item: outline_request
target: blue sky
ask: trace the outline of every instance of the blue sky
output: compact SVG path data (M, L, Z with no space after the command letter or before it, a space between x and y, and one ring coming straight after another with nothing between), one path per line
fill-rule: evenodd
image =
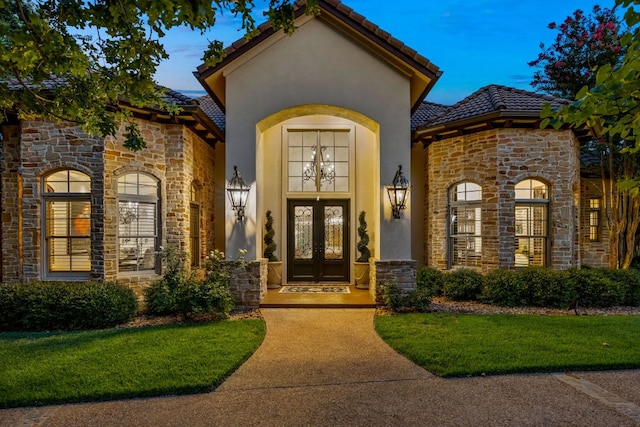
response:
M535 59L540 51L539 43L550 44L557 33L547 28L549 22L563 20L578 8L589 13L595 4L610 8L614 1L601 2L586 0L411 0L393 2L378 0L343 0L344 3L427 58L445 72L428 96L426 100L446 104L453 104L485 85L494 83L529 90L534 70L526 62ZM161 64L156 77L159 83L193 97L204 93L192 73L201 63L202 54L208 43L207 39L219 39L227 45L241 37L237 21L227 14L219 18L213 30L205 35L185 29L172 30L164 42L171 59ZM258 22L262 21L263 1L256 0Z

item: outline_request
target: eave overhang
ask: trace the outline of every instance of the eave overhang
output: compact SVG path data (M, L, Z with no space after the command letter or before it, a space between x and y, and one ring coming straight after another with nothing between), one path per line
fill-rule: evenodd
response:
M421 142L426 148L432 142L493 129L514 128L539 129L541 120L540 115L540 111L524 110L499 110L465 119L432 126L426 125L420 126L415 130L412 136L412 142L415 143ZM585 142L593 138L592 130L585 126L577 128L572 128L568 126L563 126L562 129L572 129L574 133L580 142Z
M142 108L136 107L125 101L120 101L119 107L128 109L134 117L163 124L180 124L185 126L194 132L199 137L210 145L214 147L216 142L224 142L225 138L225 134L197 104L182 105L178 105L180 112L176 114L172 114L166 111L157 108L147 107Z
M399 71L407 76L410 82L410 91L411 113L415 111L442 74L438 67L409 47L337 0L318 0L320 14L315 17L331 26L356 42ZM224 73L228 67L248 52L274 37L286 37L282 30L275 31L267 21L258 27L259 34L250 40L240 39L227 48L227 55L220 63L215 66L200 65L194 75L223 112L226 111L226 85ZM295 19L311 19L304 15L304 8L305 2L296 2Z

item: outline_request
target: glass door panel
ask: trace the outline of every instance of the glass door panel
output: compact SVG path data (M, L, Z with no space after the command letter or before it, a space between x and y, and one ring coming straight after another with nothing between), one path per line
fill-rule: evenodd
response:
M349 281L349 258L348 254L349 242L348 218L349 200L320 201L300 200L289 200L288 205L288 262L287 275L288 281Z

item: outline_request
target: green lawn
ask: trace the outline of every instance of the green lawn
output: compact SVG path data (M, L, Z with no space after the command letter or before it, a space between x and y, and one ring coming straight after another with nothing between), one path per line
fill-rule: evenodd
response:
M8 407L84 401L103 400L133 397L192 393L209 391L218 385L247 359L262 342L265 332L264 322L258 319L127 329L55 333L0 333L0 407Z
M431 314L410 314L376 317L375 324L377 332L391 347L434 374L445 377L490 374L636 368L640 367L640 316L543 316L521 315L463 315Z

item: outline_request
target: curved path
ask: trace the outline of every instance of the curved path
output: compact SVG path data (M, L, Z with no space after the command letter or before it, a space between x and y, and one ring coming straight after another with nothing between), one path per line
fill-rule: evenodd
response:
M640 371L581 374L582 379L565 375L519 375L458 379L443 379L433 376L396 353L379 338L373 328L374 309L262 309L268 330L265 340L256 353L215 391L207 394L47 407L0 410L0 425L87 426L282 426L308 425L317 426L473 425L568 426L602 425L635 426L640 424L640 409L636 420L634 413L640 403ZM588 388L593 384L588 379L618 393L604 400L588 394L573 382L579 381ZM625 395L616 403L617 395Z

